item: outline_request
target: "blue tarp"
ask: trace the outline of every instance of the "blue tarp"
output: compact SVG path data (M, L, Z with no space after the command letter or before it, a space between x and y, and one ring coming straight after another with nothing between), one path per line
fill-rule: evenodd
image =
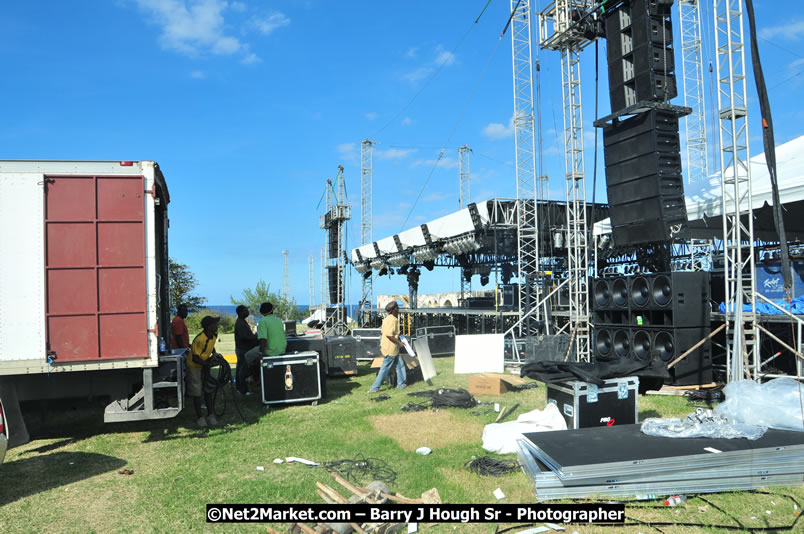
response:
M804 295L793 299L789 302L782 300L774 300L774 303L778 306L796 315L804 315ZM776 315L783 315L781 311L767 303L762 301L756 301L756 312L761 314ZM721 302L718 308L721 313L725 313L726 309L725 303ZM750 305L743 305L743 311L751 312Z

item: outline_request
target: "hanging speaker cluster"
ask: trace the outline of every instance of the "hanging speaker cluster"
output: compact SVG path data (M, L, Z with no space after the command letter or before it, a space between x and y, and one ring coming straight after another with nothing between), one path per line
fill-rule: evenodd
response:
M597 278L592 281L592 320L594 332L593 352L597 360L629 358L642 361L659 360L665 363L671 362L710 333L709 274L704 272L681 272L629 277ZM673 367L670 372L676 385L707 384L712 381L711 356L711 345L708 341Z
M609 91L612 111L619 110L643 101L667 102L678 95L674 70L674 58L671 13L672 1L652 0L631 0L625 2L617 9L609 12L605 19L607 42L607 56L609 71Z
M606 12L606 25L610 97L613 120L603 128L604 154L613 239L617 245L625 246L672 239L686 227L687 217L683 189L678 120L679 108L663 104L676 96L671 10L672 0L627 0L616 9ZM619 120L622 115L633 115L625 120Z

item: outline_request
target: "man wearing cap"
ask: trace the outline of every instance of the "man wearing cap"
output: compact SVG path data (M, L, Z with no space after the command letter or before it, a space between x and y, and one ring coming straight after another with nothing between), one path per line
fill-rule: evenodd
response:
M198 418L196 423L201 427L218 424L214 414L214 399L212 395L213 387L210 380L203 379L209 377L209 370L211 366L210 358L215 352L215 346L217 339L217 330L220 317L206 316L200 321L203 331L194 338L186 360L187 368L188 395L192 398L195 411ZM203 389L208 415L204 419L200 398Z
M380 348L384 358L376 379L369 391L372 393L378 392L388 373L394 364L396 364L397 372L397 388L402 389L406 388L406 372L404 360L399 356L399 350L403 345L399 337L399 322L398 318L399 308L397 301L391 301L384 307L388 314L382 322Z

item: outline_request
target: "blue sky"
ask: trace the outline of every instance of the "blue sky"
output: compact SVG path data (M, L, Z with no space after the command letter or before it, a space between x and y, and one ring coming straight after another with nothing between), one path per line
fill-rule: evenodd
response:
M200 283L198 292L212 304L229 304L229 298L263 279L277 292L282 286L283 249L289 250L291 294L299 304L308 302L308 256L315 257L315 301L320 299L320 257L325 235L319 226L325 184L343 164L353 216L349 229L349 248L360 244L360 142L368 137L377 143L374 156L374 239L382 238L458 209L458 146L471 146L471 200L515 196L512 82L510 36L498 37L510 13L510 2L493 0L477 24L473 24L487 0L389 2L166 0L33 1L0 3L0 57L4 68L0 83L3 111L0 123L0 159L155 160L161 165L171 191L170 253L175 260L190 266ZM803 134L804 18L793 1L756 1L761 53L774 114L777 144ZM563 199L563 150L556 132L562 128L559 55L542 50L542 118L544 137L544 170L549 174L551 198ZM594 45L582 54L583 91L588 195L591 200L594 93ZM421 276L420 293L459 290L457 271L433 272ZM761 152L760 123L752 77L748 85L752 154ZM600 44L600 117L609 111L604 42ZM403 276L375 278L375 294L407 291ZM351 274L351 303L359 300L360 276ZM711 32L711 3L705 2L705 31ZM605 202L604 178L599 170L597 198ZM704 45L707 61L712 52L711 36ZM442 149L445 156L433 167ZM680 73L680 50L675 63Z

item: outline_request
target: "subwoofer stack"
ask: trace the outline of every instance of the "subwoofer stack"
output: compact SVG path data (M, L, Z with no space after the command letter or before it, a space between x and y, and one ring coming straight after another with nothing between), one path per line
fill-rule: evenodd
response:
M628 358L644 361L656 359L669 364L710 333L709 272L676 272L672 273L594 279L592 285L592 321L595 333L593 346L595 358L602 360ZM706 384L712 382L711 343L707 341L670 370L674 385Z
M686 227L687 217L683 190L678 117L690 111L665 103L677 95L675 78L671 15L672 0L629 0L605 15L611 110L610 123L603 119L603 133L607 188L614 242L619 245L630 245L671 239Z

